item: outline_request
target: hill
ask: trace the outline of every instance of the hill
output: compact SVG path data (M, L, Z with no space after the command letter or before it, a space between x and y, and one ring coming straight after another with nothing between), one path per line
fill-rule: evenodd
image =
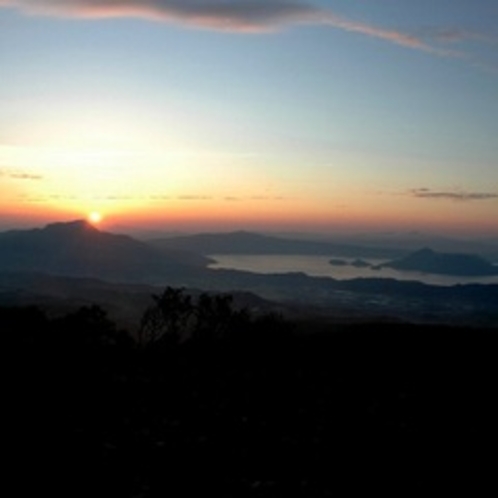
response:
M113 234L101 231L85 221L79 220L70 222L50 224L40 229L8 231L0 234L0 271L13 271L42 272L50 274L100 278L123 281L153 281L167 275L187 274L194 269L205 266L209 260L204 257L182 251L154 248L129 236Z
M427 248L425 248L408 255L403 258L386 263L380 266L405 271L413 271L445 275L462 276L491 276L498 275L498 267L478 255L453 253L439 253Z

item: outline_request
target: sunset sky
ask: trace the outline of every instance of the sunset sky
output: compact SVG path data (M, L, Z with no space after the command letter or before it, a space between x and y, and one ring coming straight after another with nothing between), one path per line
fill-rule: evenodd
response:
M421 230L446 233L498 235L498 0L231 0L0 0L0 229L85 217L92 212L102 213L104 226L191 230L268 229L318 231L349 230Z

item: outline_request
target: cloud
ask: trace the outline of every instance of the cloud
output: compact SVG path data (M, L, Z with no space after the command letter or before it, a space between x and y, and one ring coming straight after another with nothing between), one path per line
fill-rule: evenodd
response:
M317 16L322 10L302 1L282 0L138 0L0 0L0 6L8 6L18 8L30 14L68 16L92 18L139 17L160 21L175 22L212 29L234 31L258 31L267 30L283 24L305 22L310 20L317 21Z
M458 56L458 53L435 47L415 35L351 20L337 15L331 11L301 0L113 0L0 0L0 6L14 7L30 14L34 14L93 18L136 17L181 24L194 27L233 32L266 32L290 25L324 25L340 30L358 33L370 37L380 39L393 44L445 56Z
M212 196L202 195L181 195L176 198L177 200L184 201L199 201L212 200Z
M0 177L3 177L18 180L26 180L37 181L43 179L43 175L29 173L24 171L8 169L0 169Z
M486 46L495 49L498 45L498 36L492 34L456 27L448 28L432 27L419 30L418 38L425 41L428 46L440 45L444 47L453 46L465 47L465 51L440 48L437 51L442 55L462 59L472 66L484 71L496 74L498 73L498 65L491 61L484 61L481 56L476 55L475 50Z
M410 48L443 55L456 55L449 51L434 47L426 43L423 39L411 34L402 32L395 30L391 30L364 23L357 22L350 20L328 13L324 18L323 23L336 28L351 32L354 32L371 37L380 39L398 45Z
M498 45L498 37L492 35L458 27L444 28L432 27L434 28L424 28L420 33L421 38L431 40L442 43L450 44L471 41L480 42L492 45Z
M424 52L444 58L460 59L475 68L498 75L498 66L493 62L488 62L471 53L468 45L498 45L497 36L456 27L428 27L410 32L387 28L366 22L357 21L338 15L333 11L306 0L0 0L0 7L11 7L31 15L37 15L91 19L118 18L138 18L190 27L234 33L268 33L295 25L324 26L380 40L390 44ZM456 50L454 46L462 47L466 41L465 50Z
M279 201L286 200L283 196L275 195L274 196L270 195L255 195L251 197L250 196L250 200L257 201Z
M452 191L436 191L426 188L418 188L409 190L409 195L416 198L426 199L447 200L460 202L477 201L482 201L498 199L498 193L488 192L471 192L458 190Z
M26 197L28 196L24 196L19 198L19 202L26 204L36 204L47 203L49 199L45 196L32 196Z

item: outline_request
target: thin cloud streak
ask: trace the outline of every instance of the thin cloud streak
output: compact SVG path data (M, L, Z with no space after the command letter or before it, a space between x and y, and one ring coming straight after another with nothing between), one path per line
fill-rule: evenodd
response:
M0 6L16 8L30 14L94 18L136 17L181 24L193 27L231 32L257 33L274 31L285 26L296 25L324 25L340 30L357 33L365 36L382 40L389 43L446 57L462 57L461 53L436 47L426 42L422 37L361 22L350 20L337 15L333 12L300 0L241 0L237 1L211 0L128 0L0 0Z
M44 176L37 174L29 173L24 171L5 169L0 169L0 178L3 177L18 180L26 180L35 181L42 180Z
M94 18L139 17L160 21L175 22L208 29L232 31L267 31L284 24L302 23L311 20L316 22L321 9L301 1L277 0L241 0L237 1L213 0L71 0L0 0L0 6L16 7L30 14L34 14Z
M351 21L328 13L323 23L335 28L341 29L345 31L359 33L366 36L380 39L398 45L409 48L442 55L452 56L459 55L455 52L436 48L424 42L422 39L410 34L394 30L390 30L374 26L369 24Z
M212 200L212 196L202 195L181 195L176 198L177 200L184 201L203 201Z
M420 38L432 40L437 42L451 44L472 41L489 44L490 45L498 45L498 37L489 34L476 32L471 30L455 27L453 28L426 28L420 31Z
M498 199L498 193L486 192L477 192L455 191L436 191L426 188L420 188L416 189L409 190L409 195L416 198L425 199L447 200L459 202L482 201Z

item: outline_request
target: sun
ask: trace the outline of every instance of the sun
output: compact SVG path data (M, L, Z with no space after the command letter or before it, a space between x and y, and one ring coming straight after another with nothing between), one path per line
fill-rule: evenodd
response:
M88 221L93 224L99 224L102 220L102 214L96 211L93 211L88 214Z

